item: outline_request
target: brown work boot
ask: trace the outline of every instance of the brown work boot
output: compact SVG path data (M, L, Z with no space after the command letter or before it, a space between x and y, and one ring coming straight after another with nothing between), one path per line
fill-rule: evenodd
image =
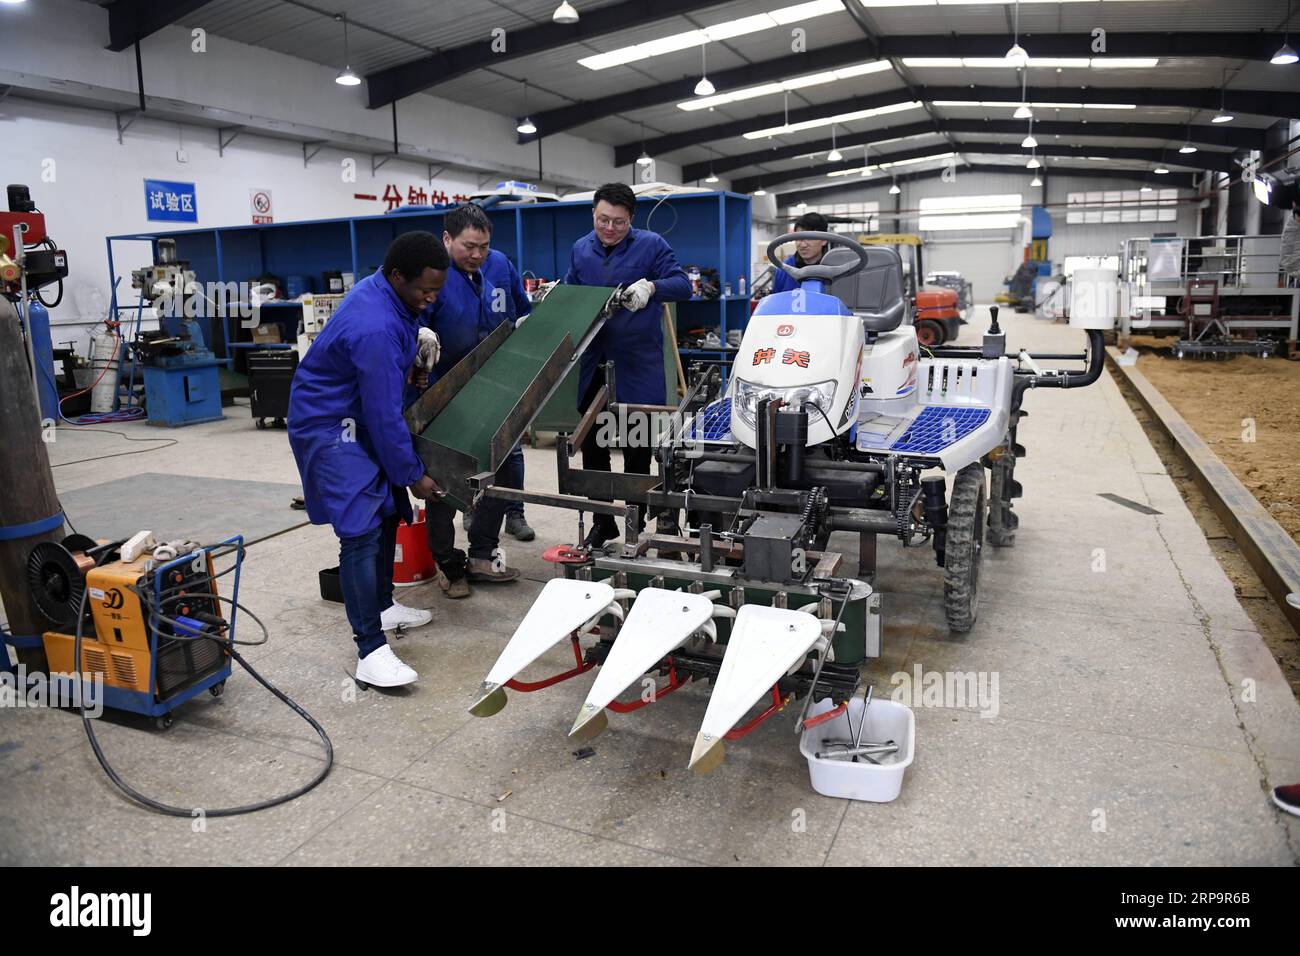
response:
M449 599L457 599L468 598L471 593L467 579L463 576L452 581L440 568L436 575L436 580L440 588Z
M476 583L505 583L513 581L519 578L521 573L518 569L505 566L501 566L500 570L494 569L494 560L486 559L470 558L468 562L467 578Z

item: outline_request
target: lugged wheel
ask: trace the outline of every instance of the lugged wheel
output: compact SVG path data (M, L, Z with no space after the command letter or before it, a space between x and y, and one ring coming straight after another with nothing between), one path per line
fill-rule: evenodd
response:
M960 633L968 632L976 621L978 606L978 580L984 540L985 520L987 505L984 472L981 462L973 462L959 471L954 480L948 512L945 552L944 589L945 608L950 629Z

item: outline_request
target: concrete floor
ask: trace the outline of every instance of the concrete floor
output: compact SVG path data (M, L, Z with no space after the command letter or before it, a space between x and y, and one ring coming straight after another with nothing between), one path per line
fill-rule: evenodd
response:
M885 593L885 654L868 669L881 696L899 671L979 672L999 677L998 716L968 709L916 706L917 753L898 801L878 806L826 798L812 792L787 712L733 746L717 772L698 778L685 769L706 696L690 686L661 705L613 719L589 759L576 759L565 736L591 675L533 695L515 694L501 714L483 721L465 713L475 689L552 569L539 559L543 546L574 538L572 513L529 506L536 545L506 544L526 578L512 586L480 587L469 601L449 602L431 585L404 590L400 600L434 610L435 623L396 642L399 654L422 674L413 690L354 692L348 675L355 658L342 608L318 599L316 571L336 563L336 542L327 528L302 527L250 547L240 599L271 626L271 643L246 655L263 673L321 721L335 744L336 768L322 787L286 807L200 826L136 809L109 784L90 752L77 716L66 712L0 709L0 863L9 864L959 864L1296 864L1300 859L1300 822L1276 812L1266 794L1272 785L1300 780L1300 709L1113 381L1082 391L1029 393L1021 439L1030 451L1016 473L1026 490L1015 548L985 551L979 624L968 636L948 635L941 605L941 578L928 547L907 551L881 540L879 588ZM165 734L129 717L109 716L98 724L105 751L126 780L165 802L208 807L262 799L307 779L319 765L319 746L308 726L238 670L222 700L196 699ZM224 421L165 433L182 443L165 451L56 468L60 491L150 471L287 483L298 480L283 432L255 431L246 410L235 408ZM1049 351L1075 350L1083 337L1065 328L1011 316L1010 341ZM60 429L53 462L136 449L116 436ZM528 449L529 487L554 488L552 448ZM1106 492L1158 509L1150 516L1098 496ZM117 426L135 437L164 434L143 425ZM982 318L963 335L973 341L985 324ZM567 650L545 660L558 670Z

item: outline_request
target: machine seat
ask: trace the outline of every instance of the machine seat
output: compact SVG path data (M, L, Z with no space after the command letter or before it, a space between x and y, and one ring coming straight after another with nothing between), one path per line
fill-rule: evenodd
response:
M904 286L902 260L895 250L882 246L867 246L868 264L858 273L833 281L827 291L841 300L855 314L862 318L866 331L879 334L891 331L901 326L907 316L910 305ZM821 261L828 266L856 260L854 253L843 248L829 248Z

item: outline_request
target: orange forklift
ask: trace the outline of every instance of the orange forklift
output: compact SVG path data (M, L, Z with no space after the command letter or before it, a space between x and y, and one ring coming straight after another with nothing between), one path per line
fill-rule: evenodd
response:
M904 260L908 292L914 304L917 337L919 345L929 348L943 345L957 337L960 327L964 322L958 304L958 292L954 289L919 285L918 276L924 276L922 261L923 238L914 234L864 234L857 237L862 244L891 245ZM910 254L904 252L904 248L910 249Z

